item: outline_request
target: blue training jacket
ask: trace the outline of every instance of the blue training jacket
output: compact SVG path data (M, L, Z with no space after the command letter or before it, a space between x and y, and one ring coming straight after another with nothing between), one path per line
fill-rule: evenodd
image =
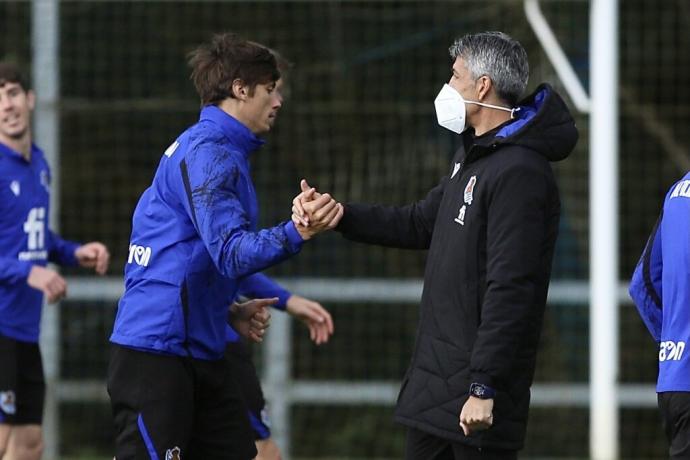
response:
M32 145L31 158L29 163L17 152L0 143L0 335L24 342L38 343L43 293L26 284L29 273L34 265L46 266L48 261L65 265L76 265L75 252L80 244L63 240L50 230L48 223L50 212L50 170L43 153L37 146Z
M277 263L298 252L304 242L290 220L268 229L253 231L258 213L254 188L250 177L248 156L263 144L247 127L214 105L202 109L199 122L188 129L164 152L151 186L143 193L134 212L129 252L125 267L125 292L119 303L111 341L117 344L142 350L212 360L222 358L226 341L228 300L236 297L240 281L245 277Z
M632 278L629 291L645 324L654 338L659 344L659 374L657 384L657 392L677 391L690 391L690 350L685 350L690 340L690 173L687 173L682 180L675 184L666 195L661 215L650 237Z

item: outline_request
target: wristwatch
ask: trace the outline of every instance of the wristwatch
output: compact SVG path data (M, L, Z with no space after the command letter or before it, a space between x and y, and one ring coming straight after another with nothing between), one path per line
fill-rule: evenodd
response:
M495 390L489 386L479 383L472 383L469 390L469 394L480 399L493 399L495 396Z

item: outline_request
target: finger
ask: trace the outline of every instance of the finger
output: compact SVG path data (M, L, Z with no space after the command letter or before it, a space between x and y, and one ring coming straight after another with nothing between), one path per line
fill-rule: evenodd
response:
M470 430L468 426L464 423L462 422L461 421L460 426L462 429L465 436L469 436L470 434Z
M332 217L334 217L337 210L337 204L338 204L335 200L331 200L322 206L317 210L313 214L313 220L317 221L321 223L326 223L330 222L329 216L333 213Z
M308 227L309 223L308 222L308 216L303 216L303 211L301 212L296 206L292 206L292 219L296 224L300 224L306 227Z
M306 214L301 198L302 193L301 195L296 196L293 202L293 214L296 214L300 217L304 218L308 220L308 216L306 216Z
M302 191L305 192L311 188L305 178L300 181L300 186Z
M332 229L336 227L342 218L344 214L344 207L342 204L338 203L337 208L338 206L338 211L334 218L329 222L328 227L330 229Z
M317 212L314 216L318 215L318 220L322 225L327 224L322 228L328 228L331 222L336 216L339 211L337 202L332 201Z
M107 249L103 248L99 253L97 260L96 268L96 272L100 275L106 274L109 264L110 255Z

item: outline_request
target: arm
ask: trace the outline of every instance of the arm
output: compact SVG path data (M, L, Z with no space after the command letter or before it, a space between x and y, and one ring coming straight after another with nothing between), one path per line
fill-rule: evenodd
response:
M661 223L663 216L663 210L655 225L633 274L629 289L629 293L644 323L655 341L659 342L661 338L662 314L662 279L663 263L661 253Z
M551 260L545 261L548 241L555 240L556 234L547 234L548 222L557 217L549 213L551 200L557 199L555 187L547 172L538 166L521 163L507 167L492 188L488 206L486 254L487 259L486 288L481 309L480 321L470 361L471 381L495 388L500 382L509 380L518 352L536 323L540 322L543 313L534 309L542 300L537 297L544 288L546 264L550 266Z
M20 261L15 258L5 257L0 257L0 283L5 284L13 284L26 281L33 266L32 262L24 261Z
M262 298L275 297L279 299L274 307L286 310L292 316L303 322L309 329L311 340L318 345L326 343L335 330L330 313L319 303L295 294L292 294L269 277L261 273L256 273L243 279L240 284L239 293L246 297Z
M48 231L48 246L49 250L48 257L49 261L60 265L69 266L76 266L79 264L75 254L80 245L81 244L72 241L64 240L50 229Z
M428 193L424 199L412 204L397 207L391 206L360 204L349 204L345 205L343 217L336 229L346 238L354 241L391 247L414 249L428 249L430 243L437 212L442 199L447 177L444 177L440 183Z
M298 252L304 241L291 221L257 232L251 231L246 212L240 199L239 190L242 172L234 156L216 146L203 146L190 152L180 163L180 177L182 184L180 199L217 268L227 278L240 278L275 264Z
M292 294L273 280L262 273L255 273L244 278L240 282L238 292L241 296L248 298L278 298L278 302L273 307L283 310L287 308L287 301Z

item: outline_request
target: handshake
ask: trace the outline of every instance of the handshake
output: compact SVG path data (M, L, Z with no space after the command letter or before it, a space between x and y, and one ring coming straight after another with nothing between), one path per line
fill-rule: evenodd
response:
M308 240L317 234L335 228L338 224L343 216L344 210L343 205L335 200L328 193L322 194L317 192L315 188L309 186L306 180L302 179L300 183L301 193L293 199L292 215L291 218L297 230L304 240Z

